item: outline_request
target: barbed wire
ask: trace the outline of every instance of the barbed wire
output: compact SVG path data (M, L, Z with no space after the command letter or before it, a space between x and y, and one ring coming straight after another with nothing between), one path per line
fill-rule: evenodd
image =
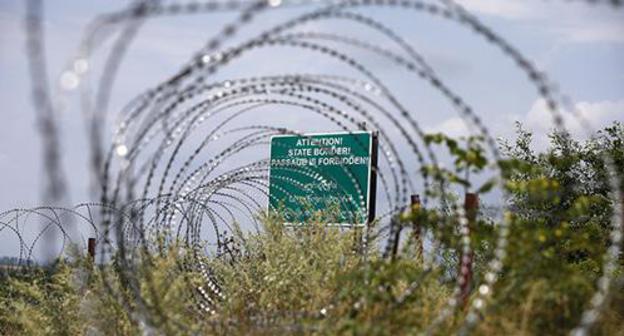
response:
M443 178L423 173L423 167L444 168L438 154L429 141L416 115L381 76L386 68L400 69L402 78L419 80L457 112L473 134L483 138L492 166L488 168L503 194L507 180L502 166L503 158L485 122L466 99L452 89L426 60L423 55L383 21L357 11L364 8L386 8L421 14L458 24L513 61L542 98L557 129L565 130L563 111L572 111L591 135L592 128L573 107L571 102L523 53L465 9L451 0L431 1L403 0L297 1L161 2L135 1L122 10L98 16L88 28L75 56L61 75L57 90L53 90L47 80L41 1L29 0L27 17L28 51L33 87L33 99L44 145L45 202L64 202L67 182L60 166L59 128L54 117L62 107L54 102L66 91L79 90L89 138L89 168L98 202L80 204L73 208L52 206L29 209L14 209L0 214L0 232L14 236L23 265L33 264L38 244L52 239L61 240L60 254L71 244L83 244L85 231L97 238L99 263L103 266L114 257L118 263L115 273L132 293L124 296L103 276L108 293L132 312L133 319L152 326L162 319L172 320L153 292L145 294L134 271L142 252L155 252L165 244L182 241L194 252L179 264L184 269L201 273L203 285L188 284L199 313L215 317L228 294L204 256L211 254L236 264L245 253L235 232L242 230L262 231L257 216L273 196L268 192L270 180L277 180L301 192L307 188L291 174L321 185L336 182L334 177L314 167L284 168L283 175L276 174L268 160L257 152L270 146L273 135L307 135L307 131L275 126L264 120L267 109L320 120L334 130L346 132L373 131L379 135L379 162L374 171L379 181L380 208L374 224L368 223L362 242L364 257L378 250L389 260L402 235L407 235L398 217L411 209L408 199L420 190L424 206L447 205L450 220L441 220L439 229L456 226L460 247L456 250L459 260L472 263L473 250L468 215ZM110 100L122 60L145 22L155 17L226 12L239 13L185 63L178 72L146 89L116 114L120 121L111 139L106 139L104 126L112 114ZM456 332L468 335L487 313L497 282L504 267L509 246L511 221L506 217L496 223L496 238L492 258L483 262L484 277L472 285L466 311L460 309L468 277L458 271L448 300L430 324L416 333L433 334L456 313L463 318ZM615 162L606 155L602 158L608 170L613 208L609 245L595 293L573 334L590 332L615 289L614 272L622 244L623 202ZM308 52L333 62L355 76L303 71L217 80L217 75L260 52L284 52ZM323 312L259 311L249 318L258 328L291 332L314 331L316 326L291 322L307 318L322 320L335 302L329 302ZM281 7L299 7L306 10L239 43L224 47L257 16ZM340 203L354 223L358 221L366 194L348 166L341 167L350 185L338 185L337 193L345 195L353 188L357 197ZM344 31L324 32L321 24L334 19L382 36L388 45L375 44ZM415 294L423 278L438 267L433 256L424 262L422 274L395 299L397 308ZM110 49L99 78L92 80L92 57L108 44ZM383 71L367 64L367 55L384 61ZM208 321L218 327L235 327L240 321ZM584 1L588 3L620 6L622 1ZM275 185L277 192L293 199L292 191ZM438 241L432 240L432 250L446 248ZM43 226L39 231L32 229L33 217ZM375 239L385 241L381 246L367 245ZM214 246L214 251L205 251L205 245ZM417 168L410 168L410 161L415 161Z

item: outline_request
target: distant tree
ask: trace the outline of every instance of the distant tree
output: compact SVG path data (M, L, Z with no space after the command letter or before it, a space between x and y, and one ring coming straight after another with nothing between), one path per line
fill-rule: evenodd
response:
M622 187L624 168L624 126L617 121L586 141L574 140L569 133L553 131L549 136L551 144L546 151L538 153L532 149L533 136L518 123L516 142L501 141L501 147L506 159L502 162L505 187L508 193L506 218L510 221L510 231L503 272L496 290L497 309L511 311L520 307L530 305L535 308L529 313L518 311L518 320L511 323L525 324L531 320L532 333L558 334L575 326L596 287L596 280L601 276L605 253L609 245L609 235L614 206L611 187L608 182L609 173L605 158L609 158L614 166L618 184ZM622 257L616 272L622 273Z
M16 257L3 256L1 257L0 258L0 265L17 265L20 263L20 259Z
M519 122L516 126L517 136L515 143L501 142L502 151L509 159L506 171L508 181L507 186L511 196L509 200L511 210L519 220L538 223L537 232L546 231L555 235L556 243L552 246L554 255L571 263L584 266L585 270L599 274L600 256L607 247L613 209L613 200L606 160L611 160L620 187L624 186L624 125L615 121L612 125L601 130L593 137L585 141L574 140L569 133L553 131L550 135L550 146L544 153L536 153L532 148L532 134L523 128Z
M554 131L549 134L550 143L545 151L539 152L534 149L532 133L524 129L520 123L516 124L517 137L514 141L504 140L499 142L503 160L494 163L487 160L482 138L453 139L441 134L428 135L425 139L426 143L445 146L454 160L451 168L423 166L423 175L432 177L435 184L446 187L444 193L433 191L428 195L441 200L439 207L422 210L405 217L407 223L414 216L433 233L435 238L444 248L440 249L442 264L452 279L456 273L461 244L455 211L449 206L460 202L456 190L471 190L483 195L492 190L502 178L506 197L504 217L508 224L509 230L502 271L494 289L495 315L504 316L504 323L514 330L520 329L531 334L561 334L575 326L596 287L596 280L601 276L605 253L609 247L609 237L614 206L613 188L609 183L609 177L615 177L619 187L624 186L624 126L617 121L586 140L576 140L568 133ZM470 241L476 262L474 278L476 283L482 282L490 260L494 255L494 249L501 226L499 221L480 212L477 223L471 224ZM477 186L471 176L487 175L486 169L496 163L503 173ZM486 323L482 331L493 330L501 331L501 325L490 325ZM622 273L622 256L616 272ZM609 160L615 170L610 172L607 166Z

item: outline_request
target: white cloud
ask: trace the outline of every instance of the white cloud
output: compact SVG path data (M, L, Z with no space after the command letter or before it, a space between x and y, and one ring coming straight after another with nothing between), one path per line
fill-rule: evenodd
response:
M456 2L471 12L502 17L512 19L531 17L534 12L530 6L524 1L513 1L491 0L456 0Z
M568 43L624 42L624 12L615 10L609 6L589 6L585 3L570 3L563 1L550 2L526 0L520 1L486 0L456 0L456 2L475 14L497 17L517 22L526 23L532 26L540 26L554 34L561 42Z
M462 118L458 117L452 117L447 119L436 125L430 127L426 127L425 130L426 133L442 133L448 136L453 137L468 136L470 132L466 124Z
M592 131L585 128L581 119L585 121L594 131L608 125L615 120L624 120L624 100L612 101L607 100L596 102L577 102L574 107L577 113L570 111L561 111L566 128L573 134L580 136ZM544 100L540 98L536 100L527 114L524 121L526 125L538 130L546 131L554 127L552 115L547 108Z
M569 43L585 43L606 42L619 43L624 42L624 24L620 22L610 21L604 22L596 22L590 25L574 24L553 29L555 33L559 34L563 37L563 41Z
M609 125L614 121L624 122L624 99L612 101L608 100L593 102L582 101L575 104L576 114L571 111L561 111L566 130L570 132L572 136L578 139L586 139L597 131ZM546 149L549 142L548 134L555 128L553 117L544 100L540 98L533 103L526 115L518 115L508 114L499 116L489 121L488 126L492 136L510 139L514 139L514 121L520 121L526 129L532 132L534 140L533 145L536 150L540 151ZM435 125L425 128L425 133L443 133L451 137L467 136L471 133L463 119L455 115ZM580 121L580 117L585 122Z
M607 100L596 102L579 102L574 105L575 113L571 111L561 111L565 127L575 138L586 138L596 131L609 125L614 121L624 121L624 100L611 101ZM541 98L536 100L523 120L521 120L528 129L534 132L537 148L543 148L547 143L547 135L555 126L553 120L552 114L547 108L545 101ZM590 128L585 127L587 124Z

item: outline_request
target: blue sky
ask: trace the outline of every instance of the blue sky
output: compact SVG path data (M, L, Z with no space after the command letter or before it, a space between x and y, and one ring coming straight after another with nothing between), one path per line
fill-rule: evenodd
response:
M573 98L577 108L597 129L615 120L624 121L624 8L616 9L607 5L588 5L584 1L544 0L463 0L463 4L483 21L525 54L559 86L561 90ZM523 122L527 128L538 134L537 145L543 146L545 133L553 126L535 90L512 62L473 33L454 23L412 12L375 8L358 11L385 23L416 48L448 84L471 104L495 136L511 137L515 120ZM42 181L40 142L36 131L31 103L23 27L24 3L18 0L5 0L0 3L0 98L3 116L0 139L0 210L39 205ZM107 131L109 135L119 109L137 94L175 73L225 23L234 17L232 13L222 13L160 18L147 21L122 64L121 72L113 91ZM85 27L98 14L126 6L126 1L88 1L68 0L60 2L46 1L46 43L50 78L56 80L76 51ZM459 135L467 131L462 121L443 100L415 80L407 81L402 72L386 67L381 59L366 57L366 64L380 72L393 91L409 108L426 130ZM67 108L61 116L63 166L69 178L71 203L89 200L86 139L77 94L69 93L62 97ZM241 59L240 64L218 74L218 80L236 77L304 71L310 73L335 73L338 65L310 54L287 52L280 53L258 52L253 57ZM260 16L231 42L239 42L312 7L269 10ZM386 41L365 31L343 23L324 21L305 26L310 31L344 32L385 47ZM317 131L314 126L306 128L306 120L291 116L278 115L268 120L277 123L284 121L302 129ZM583 130L573 118L566 117L572 133L581 135ZM90 66L97 70L102 58L101 52ZM4 239L0 232L0 246Z

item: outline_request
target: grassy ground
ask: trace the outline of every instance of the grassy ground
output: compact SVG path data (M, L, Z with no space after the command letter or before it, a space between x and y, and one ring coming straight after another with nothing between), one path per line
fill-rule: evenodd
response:
M147 254L137 260L131 272L117 273L115 263L100 269L79 258L69 258L48 269L37 269L2 278L0 302L0 335L135 335L143 332L175 335L198 334L217 334L262 335L289 334L406 335L424 333L441 312L452 292L454 282L446 276L444 266L425 273L416 258L403 257L391 262L372 252L365 257L357 251L358 232L312 226L296 229L285 229L274 220L264 219L265 227L261 234L239 234L236 240L240 251L225 257L202 257L202 261L210 265L225 295L213 317L197 310L195 286L203 284L199 274L185 266L190 254L178 246L170 246L161 254ZM496 290L489 309L474 331L478 335L564 335L577 324L593 288L584 278L564 277L553 279L529 272L523 275L507 271ZM618 292L594 330L598 335L621 335L624 328L624 296ZM437 335L456 333L466 314L460 308L434 330Z

